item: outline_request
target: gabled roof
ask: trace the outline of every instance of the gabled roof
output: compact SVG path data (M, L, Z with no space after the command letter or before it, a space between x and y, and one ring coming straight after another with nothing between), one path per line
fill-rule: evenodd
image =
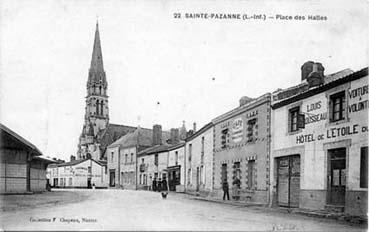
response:
M110 147L108 148L119 146L123 148L123 147L142 146L151 146L152 144L152 139L153 135L152 130L143 128L137 128L134 132L130 132L120 138L107 147Z
M100 139L100 149L104 152L107 147L108 146L121 137L125 135L130 132L134 132L137 128L135 127L122 125L114 124L109 123L107 127L103 130L99 131L98 135L97 135Z
M68 162L57 164L56 165L57 167L70 166L76 165L84 162L89 160L93 161L98 164L101 165L105 165L102 162L94 160L95 159L81 159L79 160L75 160Z
M0 123L0 147L6 147L10 146L12 147L16 147L19 145L28 150L32 152L32 154L38 156L42 155L41 151L34 145L4 125Z

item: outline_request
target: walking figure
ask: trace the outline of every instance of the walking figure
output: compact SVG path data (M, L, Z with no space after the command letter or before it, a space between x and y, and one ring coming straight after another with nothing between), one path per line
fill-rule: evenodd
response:
M226 195L227 197L227 199L230 200L229 197L229 186L227 181L226 179L224 180L222 185L224 194L223 195L223 200L225 200Z
M152 189L154 192L157 191L157 182L155 177L152 183Z

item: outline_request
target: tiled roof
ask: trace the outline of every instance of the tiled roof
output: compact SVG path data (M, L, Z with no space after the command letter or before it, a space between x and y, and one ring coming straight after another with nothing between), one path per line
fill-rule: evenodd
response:
M10 129L4 125L0 123L0 146L5 146L4 141L9 141L5 138L7 135L15 139L21 143L30 150L34 152L33 154L38 156L42 155L41 151L34 145Z
M57 164L56 166L60 167L67 166L71 166L79 164L89 160L91 160L95 162L100 165L104 165L103 162L94 160L95 159L81 159L79 160L75 160L68 162Z
M113 147L118 146L122 147L141 146L151 146L152 144L152 139L153 135L152 134L152 130L143 128L139 128L134 131L135 132L130 132L120 138L114 142L110 145L107 147Z
M97 136L100 138L100 149L104 152L108 146L121 137L125 135L130 132L134 132L136 129L136 127L121 125L115 124L111 124L109 123L107 127L103 130L100 131Z

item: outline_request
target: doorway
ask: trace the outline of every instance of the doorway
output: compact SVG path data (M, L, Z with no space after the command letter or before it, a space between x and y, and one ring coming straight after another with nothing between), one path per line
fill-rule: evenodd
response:
M92 188L91 183L91 178L88 178L87 181L87 188L90 188L88 189Z
M327 184L328 188L327 203L333 205L345 205L345 199L346 177L346 148L339 148L337 149L328 150L328 177Z
M115 170L110 170L109 177L110 177L109 180L109 186L111 187L115 187Z
M277 183L278 205L286 207L299 207L300 180L300 155L293 155L291 156L283 157L277 159Z

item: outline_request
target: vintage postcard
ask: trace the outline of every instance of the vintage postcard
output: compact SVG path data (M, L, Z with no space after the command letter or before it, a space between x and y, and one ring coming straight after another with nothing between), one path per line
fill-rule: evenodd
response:
M1 202L0 229L6 231L27 230L162 231L366 231L368 216L368 68L369 40L368 1L274 0L137 1L105 0L2 0L0 4L0 195Z

